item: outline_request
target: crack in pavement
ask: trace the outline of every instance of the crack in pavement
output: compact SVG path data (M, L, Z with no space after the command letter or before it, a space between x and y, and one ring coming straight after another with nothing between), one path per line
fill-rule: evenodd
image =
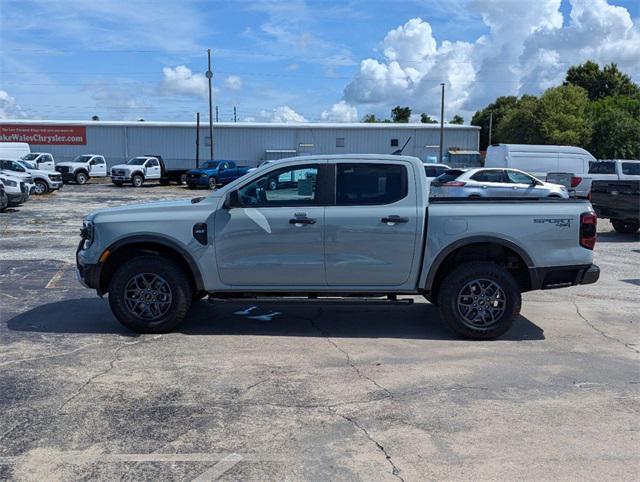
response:
M328 410L335 415L336 415L347 421L351 424L357 428L365 435L367 439L375 444L378 450L380 450L383 454L388 463L391 465L392 471L392 475L394 476L403 482L405 482L404 478L400 475L401 471L398 467L394 462L392 458L381 443L372 436L368 431L368 430L358 423L355 419L345 415L341 414L335 410L328 407Z
M626 348L636 353L640 354L640 350L636 349L628 343L626 343L618 338L611 336L607 334L603 331L599 329L582 314L578 305L575 301L573 303L575 307L576 312L581 319L593 330L598 333L603 337L621 344Z
M25 362L32 361L54 358L58 357L62 357L76 353L88 347L102 344L102 342L93 342L79 347L73 350L66 352L35 357L26 358L4 362L0 363L0 367L4 367L6 366L13 365Z
M81 394L85 388L97 379L113 370L117 361L119 361L118 355L121 350L127 347L144 343L149 340L155 340L161 337L163 335L156 335L149 338L144 338L138 341L122 344L115 349L111 360L108 367L104 370L90 377L86 382L82 384L76 392L62 403L58 409L58 412L62 411L67 405Z
M363 373L360 369L352 360L349 353L332 340L328 332L320 327L315 320L319 319L323 312L322 308L320 308L315 318L308 319L312 327L322 334L326 341L345 356L347 364L356 372L359 377L368 381L384 392L388 398L393 398L394 396L392 392L380 384L372 378Z

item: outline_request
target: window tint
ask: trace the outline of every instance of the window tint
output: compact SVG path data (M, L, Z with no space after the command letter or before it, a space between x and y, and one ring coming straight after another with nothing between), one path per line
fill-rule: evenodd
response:
M523 173L517 171L507 170L506 173L508 182L512 183L521 184L530 184L533 182L533 178Z
M445 171L445 172L434 179L433 184L443 183L442 184L456 180L460 176L464 173L464 171L455 169L450 169Z
M94 158L96 164L101 165L105 163L104 159L100 157L95 157L97 158Z
M590 161L589 166L589 174L615 174L615 162L599 161Z
M391 139L390 143L391 147L398 147L399 145L399 140L397 139Z
M290 167L272 171L249 183L239 189L240 201L246 206L302 206L315 204L316 198L316 183L318 172L318 165L306 165L302 167Z
M623 162L621 163L622 173L625 175L640 175L640 162Z
M407 196L407 174L405 166L392 164L359 164L337 163L336 190L336 205L381 205L393 203Z
M482 170L471 176L471 179L476 181L483 182L493 182L500 183L505 181L502 170Z
M148 167L155 167L159 165L157 160L156 159L152 159L148 161L147 166Z

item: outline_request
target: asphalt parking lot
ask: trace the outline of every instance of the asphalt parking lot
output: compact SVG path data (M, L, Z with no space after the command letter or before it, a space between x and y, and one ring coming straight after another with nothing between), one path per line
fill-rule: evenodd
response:
M616 235L607 221L600 223L595 262L603 269L598 284L524 294L522 315L505 338L488 342L459 340L443 324L435 307L418 297L412 305L196 303L188 322L172 334L138 336L121 327L105 302L75 281L74 258L82 217L94 209L146 200L206 195L177 186L132 188L93 183L83 186L67 185L58 193L42 197L0 215L0 479L55 480L59 479L300 480L548 479L588 480L637 479L640 475L640 347L638 305L640 298L640 243L637 235Z

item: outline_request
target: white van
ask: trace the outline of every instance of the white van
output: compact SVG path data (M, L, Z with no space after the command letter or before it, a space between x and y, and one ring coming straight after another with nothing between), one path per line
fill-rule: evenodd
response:
M550 182L564 183L571 193L577 197L588 198L592 179L588 176L589 168L589 163L597 160L589 152L581 148L572 146L532 145L510 144L499 144L488 147L485 162L485 167L498 168L502 167L519 169L527 172L537 177L543 178Z
M0 159L18 161L24 156L30 153L30 147L28 143L16 142L0 142Z

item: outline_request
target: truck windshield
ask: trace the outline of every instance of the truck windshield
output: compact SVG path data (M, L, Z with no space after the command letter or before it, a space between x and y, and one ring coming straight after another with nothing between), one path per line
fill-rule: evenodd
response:
M22 157L22 160L28 160L26 161L35 160L38 156L38 154L36 153L31 153Z
M93 156L85 155L79 155L74 158L72 162L84 163L88 162L91 158Z
M214 169L218 167L219 161L208 161L204 163L203 162L202 168L207 169Z
M640 175L640 162L622 162L622 173L625 175Z
M147 160L147 158L141 157L131 158L127 163L129 165L143 165Z
M37 169L35 165L27 161L21 160L22 161L17 161L18 163L27 169L31 169L33 170Z

